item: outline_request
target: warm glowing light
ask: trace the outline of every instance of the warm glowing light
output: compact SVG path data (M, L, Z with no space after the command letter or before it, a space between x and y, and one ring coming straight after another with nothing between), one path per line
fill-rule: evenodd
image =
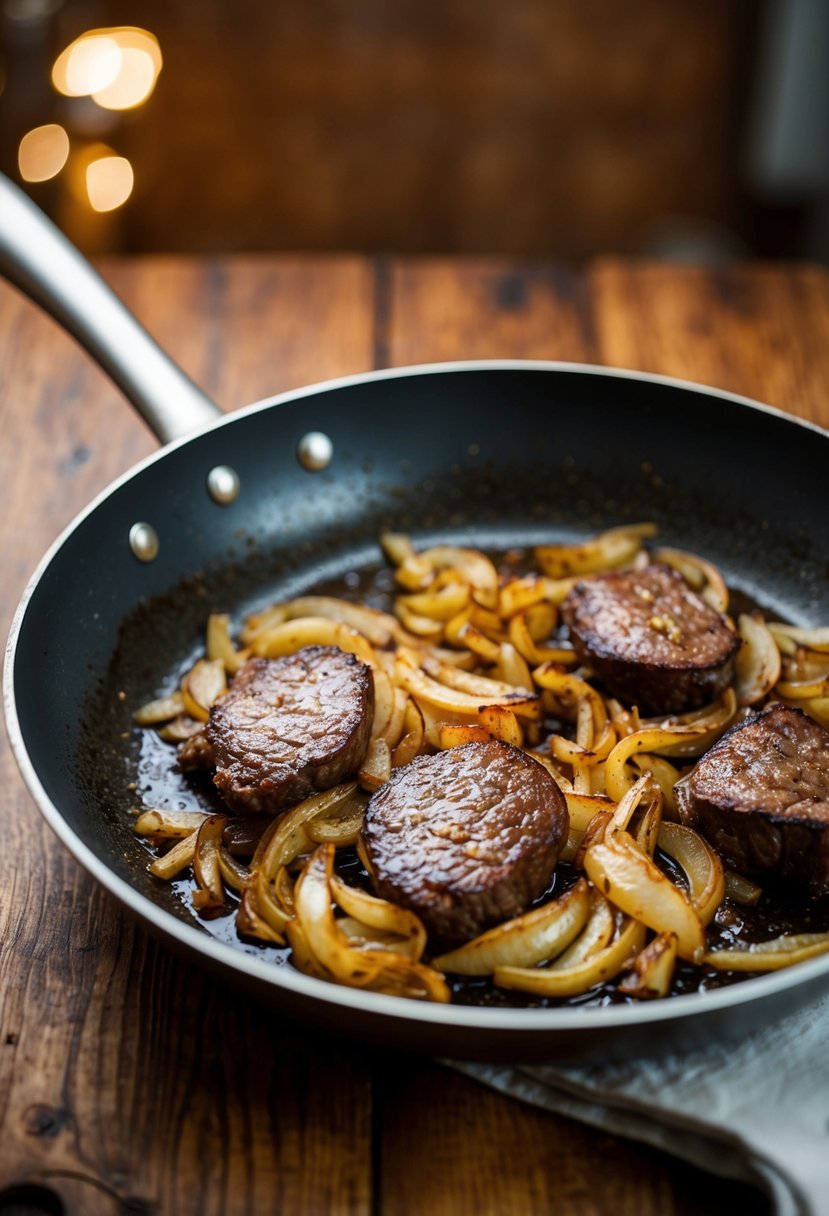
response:
M117 42L103 31L94 31L81 36L62 52L53 66L52 81L57 90L69 96L84 96L105 88L115 80L121 68L122 52Z
M142 29L124 26L87 31L66 48L55 62L52 73L53 84L58 91L70 96L92 95L97 104L106 109L125 110L140 105L151 95L162 66L162 59L158 41L152 33Z
M21 178L26 181L33 182L47 181L57 175L66 163L69 152L69 138L63 127L58 124L47 124L30 130L21 140L18 151L18 162Z
M95 211L102 212L111 211L122 205L129 197L133 189L134 177L132 166L126 158L115 156L104 156L92 161L86 167L86 187L90 204Z
M122 61L121 68L114 81L102 90L95 91L92 95L95 102L104 108L112 110L126 110L142 104L153 91L156 79L156 68L152 57L141 48L121 48Z

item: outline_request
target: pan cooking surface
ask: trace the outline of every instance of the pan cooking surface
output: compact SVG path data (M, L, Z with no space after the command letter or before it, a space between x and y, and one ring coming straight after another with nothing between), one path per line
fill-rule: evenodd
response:
M100 693L101 702L91 716L96 723L106 718L114 702L121 700L130 712L113 742L113 764L123 764L124 784L131 807L227 813L227 808L206 774L183 775L176 763L176 747L160 739L155 730L137 728L128 717L137 704L125 694L125 685L131 685L131 662L145 650L146 622L144 613L124 623L122 641ZM829 901L813 904L806 893L765 880L763 897L757 907L741 907L727 900L708 932L708 949L727 948L770 939L784 933L824 932L829 930ZM490 980L456 976L449 979L454 1001L464 1005L503 1008L601 1007L636 1002L620 993L614 980L591 990L588 994L562 1001L535 997L495 987ZM234 923L238 900L229 892L230 910L220 915L200 915L191 907L192 879L186 876L170 884L149 878L152 896L168 901L171 891L190 917L212 936L248 954L270 960L274 966L289 964L290 948L264 944L238 936ZM394 584L392 571L387 564L371 564L301 590L345 599L391 612ZM746 980L744 975L693 966L679 960L671 996L707 991ZM171 671L162 672L153 693L175 690L182 676L203 653L203 641L199 639ZM338 851L338 870L350 883L371 890L370 882L353 849ZM560 861L548 890L536 901L537 905L568 890L578 875L572 867ZM760 606L740 592L732 593L732 610L737 614ZM89 771L95 772L100 739L93 733L89 736ZM178 616L178 609L159 602L150 611ZM277 598L265 592L249 609L256 610ZM663 854L659 863L670 873L676 866ZM512 547L511 569L522 569ZM204 611L223 610L225 604L205 605ZM124 750L122 734L129 734L129 747ZM135 817L126 810L128 824ZM491 553L498 566L500 554ZM142 846L143 866L147 855ZM248 606L238 616L247 616Z
M65 538L36 582L19 624L13 671L15 706L28 780L42 806L57 806L56 828L88 865L94 856L105 868L99 876L124 900L144 896L167 915L163 931L206 937L173 891L162 890L146 873L147 854L130 827L141 766L141 739L131 723L131 709L175 684L176 675L200 647L208 611L231 611L235 622L258 606L370 568L380 560L377 538L387 527L412 533L416 547L438 540L498 551L545 541L572 540L625 521L654 519L662 542L699 553L718 564L734 587L766 605L775 616L812 626L829 621L829 520L819 501L828 445L823 433L722 395L670 382L595 371L526 366L470 367L373 376L246 411L151 460L102 499ZM330 435L335 457L327 471L310 475L296 462L296 445L310 429ZM210 468L232 464L242 481L239 499L229 508L216 507L204 489ZM125 540L136 520L152 522L160 535L160 557L147 565L136 562ZM764 977L732 989L782 993L791 985ZM314 1016L324 1017L326 1003L344 1000L315 985ZM450 1049L439 1028L433 1049ZM406 1011L395 1016L422 1021L424 1014ZM664 1015L633 1011L639 1022ZM444 1025L452 1024L452 1010L439 1014ZM425 1031L417 1045L431 1047Z

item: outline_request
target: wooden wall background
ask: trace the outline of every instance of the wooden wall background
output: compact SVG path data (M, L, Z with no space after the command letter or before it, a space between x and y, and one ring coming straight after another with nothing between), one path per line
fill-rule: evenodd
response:
M667 223L683 217L724 232L751 251L755 235L742 184L740 160L760 6L745 0L387 0L64 0L52 19L45 59L90 26L124 23L145 26L159 37L165 63L154 97L105 138L135 165L136 187L110 243L129 251L181 251L293 249L422 252L495 252L581 259L601 251L635 252L652 247Z

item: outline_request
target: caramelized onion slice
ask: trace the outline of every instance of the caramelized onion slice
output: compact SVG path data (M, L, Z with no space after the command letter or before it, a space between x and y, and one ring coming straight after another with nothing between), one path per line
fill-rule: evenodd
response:
M768 627L784 653L793 653L798 645L817 652L824 653L829 652L829 627L811 628L802 628L779 622L769 622Z
M594 844L587 851L584 858L585 870L595 885L621 910L657 932L674 932L678 940L678 953L682 958L699 963L705 950L705 936L699 915L689 900L638 847L633 839L625 832L618 831L605 836L605 841Z
M322 845L312 854L297 882L294 894L296 918L309 952L334 979L349 986L438 1001L449 1001L450 994L443 977L436 971L414 961L405 954L383 948L355 948L339 928L333 912L331 882L333 875L334 848L330 845Z
M422 956L426 947L427 937L425 926L415 914L390 902L348 885L337 876L332 874L330 885L333 898L348 916L371 929L381 930L406 942L406 952L418 962ZM404 949L399 942L395 948Z
M214 613L208 616L206 635L206 656L208 660L221 661L227 673L232 675L238 672L244 664L249 654L248 650L237 650L230 636L230 615Z
M725 874L725 895L734 902L741 905L752 906L758 902L762 895L762 888L758 885L743 876L728 870Z
M184 701L181 692L177 691L167 696L154 699L141 706L133 715L133 719L137 725L144 727L164 723L183 714L185 710Z
M610 752L605 765L605 784L609 796L617 801L621 800L626 792L634 783L634 779L626 770L626 762L638 752L671 752L679 746L698 743L708 735L708 726L686 727L649 727L622 737Z
M150 809L142 812L135 822L134 829L137 834L162 840L185 838L198 829L207 817L204 812L200 812L160 809Z
M679 823L664 822L660 827L658 835L658 846L679 864L688 879L692 902L704 927L711 922L725 895L725 878L722 863L718 855L697 832Z
M761 617L744 613L738 617L738 631L742 641L742 646L736 657L736 676L735 689L739 706L755 705L769 694L781 675L781 655L773 635Z
M397 656L395 676L397 683L416 699L434 707L453 713L475 717L480 706L485 703L506 705L520 716L536 720L542 715L540 699L524 690L515 690L500 697L483 697L449 688L428 676L402 654Z
M154 860L148 867L150 873L154 876L168 881L174 878L192 863L195 850L198 831L194 831L187 836L181 839L166 853L161 857Z
M544 574L551 578L558 579L614 568L631 561L640 549L642 540L656 534L657 526L652 522L626 525L608 530L584 542L576 544L545 545L536 547L534 552L537 563Z
M584 928L592 909L588 885L584 878L580 880L558 899L495 927L455 950L434 959L432 964L440 971L465 975L480 976L492 974L498 966L529 967L559 955Z
M716 950L703 954L702 963L719 970L763 972L785 968L825 953L829 951L829 933L787 934L765 942L754 943L745 947Z
M585 961L565 966L560 965L561 960L549 967L536 968L498 967L494 974L494 983L498 986L543 996L566 997L583 994L596 985L613 978L644 945L646 931L644 926L628 917L614 940Z
M224 663L222 659L210 660L205 659L198 661L182 681L181 690L186 712L193 718L204 722L208 721L210 709L227 690L227 675Z
M677 938L673 932L659 933L637 956L630 971L619 984L619 990L626 995L639 999L665 998L669 993L675 968L677 952Z
M373 648L366 636L346 624L318 616L314 616L288 621L258 633L251 643L252 652L259 657L276 658L295 653L307 646L317 645L338 647L342 650L352 654L374 668L379 664Z
M384 738L380 737L370 740L367 752L359 771L359 782L363 788L371 792L375 791L388 781L391 775L392 765L390 749Z
M442 545L429 548L419 555L420 560L427 563L435 573L448 568L455 570L470 587L476 601L484 607L492 609L496 608L498 603L498 575L492 561L479 551L462 547Z

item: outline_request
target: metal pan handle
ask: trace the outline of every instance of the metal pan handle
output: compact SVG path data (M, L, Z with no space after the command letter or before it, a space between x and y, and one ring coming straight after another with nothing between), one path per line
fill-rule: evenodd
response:
M163 444L182 437L212 421L222 412L157 344L83 256L22 190L0 173L0 273L54 317L88 351L116 383Z

